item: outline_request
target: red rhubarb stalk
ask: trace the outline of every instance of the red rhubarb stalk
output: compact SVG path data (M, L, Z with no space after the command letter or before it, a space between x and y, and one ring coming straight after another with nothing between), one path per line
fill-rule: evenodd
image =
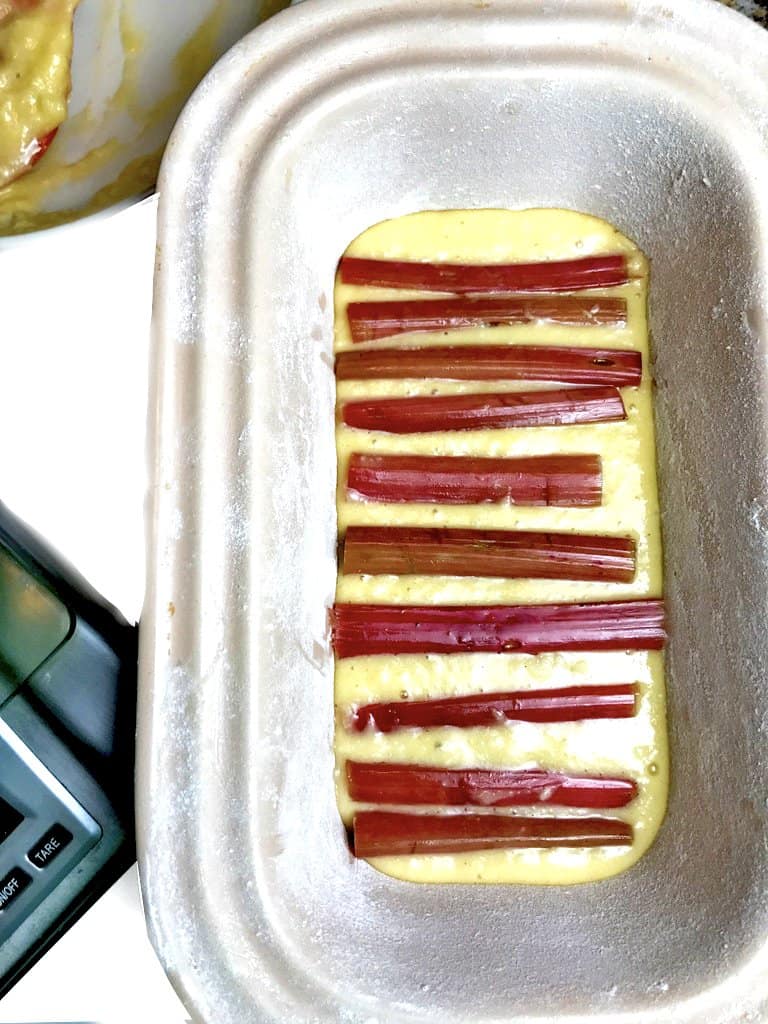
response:
M366 342L408 333L441 332L472 327L489 327L543 321L578 326L622 325L626 323L626 301L621 297L546 296L379 301L350 303L347 308L351 334L353 342Z
M378 502L422 502L440 504L468 504L499 502L530 506L592 507L599 505L602 497L601 461L598 455L556 455L514 458L486 458L447 456L391 455L379 456L355 453L350 458L347 484L349 496L354 499Z
M384 734L404 728L454 727L461 728L497 725L506 721L520 721L536 723L566 722L593 719L628 718L636 715L638 696L636 684L605 684L503 693L491 693L418 701L398 701L360 706L350 716L349 725L353 731L363 731L370 726Z
M529 806L543 804L593 809L619 808L628 805L637 795L637 784L629 778L573 775L540 769L500 770L490 769L444 769L419 765L346 761L346 775L350 799L360 802L399 805L470 805L488 807Z
M612 582L631 582L635 571L635 543L631 538L517 531L403 527L349 526L344 538L342 568L344 574L389 575L437 575L516 578L563 579Z
M620 253L559 261L481 265L398 261L343 257L340 262L340 275L342 282L349 284L457 293L556 292L611 287L625 284L629 279L625 256Z
M335 371L338 380L373 379L508 380L522 380L622 387L639 385L641 378L641 355L638 351L551 346L505 345L481 346L464 345L421 348L384 348L360 351L344 351L336 357Z
M633 840L633 828L623 821L609 818L577 818L523 817L495 814L422 815L379 811L360 811L353 817L354 855L361 858L403 855L455 854L494 849L573 847L630 846Z
M515 392L377 399L349 402L342 406L342 421L350 427L402 434L445 431L572 425L624 420L626 414L620 393L615 387L589 387L580 389L547 390L528 392Z
M663 647L665 638L663 602L658 599L584 604L562 604L502 606L409 606L358 604L335 604L331 614L334 651L339 658L384 654L429 653L510 652L530 654L559 651L657 650Z

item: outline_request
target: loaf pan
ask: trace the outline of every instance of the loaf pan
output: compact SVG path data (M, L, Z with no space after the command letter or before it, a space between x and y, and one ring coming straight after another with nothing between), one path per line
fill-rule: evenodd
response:
M768 1020L768 570L766 484L768 198L768 34L713 0L309 0L266 23L227 55L199 88L175 131L162 168L154 333L148 599L141 632L138 792L140 868L151 937L167 972L196 1020L213 1022L385 1024L732 1024ZM652 264L651 316L669 625L668 676L673 778L668 818L653 848L632 871L607 881L568 888L422 886L394 881L351 857L333 799L333 683L327 619L335 584L335 481L332 298L336 262L349 241L376 221L426 208L563 206L606 218L639 243Z

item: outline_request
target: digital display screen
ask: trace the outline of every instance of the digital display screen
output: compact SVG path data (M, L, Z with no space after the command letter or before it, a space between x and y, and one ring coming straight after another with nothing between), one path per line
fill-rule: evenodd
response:
M0 705L16 690L66 638L70 630L71 619L68 609L56 596L27 571L6 548L0 546Z

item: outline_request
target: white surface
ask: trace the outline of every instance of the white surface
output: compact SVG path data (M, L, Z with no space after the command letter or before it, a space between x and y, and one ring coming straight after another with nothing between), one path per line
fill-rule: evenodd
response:
M0 414L0 499L45 537L131 621L139 619L144 589L144 545L145 441L147 362L155 230L155 203L151 201L112 216L85 223L0 251L0 301L2 308L0 339L3 391ZM0 1022L85 1021L177 1024L188 1017L165 977L146 936L135 867L120 880L0 1002Z

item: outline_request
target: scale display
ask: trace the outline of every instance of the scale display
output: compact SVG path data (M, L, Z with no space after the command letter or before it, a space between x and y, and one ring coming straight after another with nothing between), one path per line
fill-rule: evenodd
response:
M6 548L0 547L0 705L66 640L71 629L72 619L65 605L14 558Z

